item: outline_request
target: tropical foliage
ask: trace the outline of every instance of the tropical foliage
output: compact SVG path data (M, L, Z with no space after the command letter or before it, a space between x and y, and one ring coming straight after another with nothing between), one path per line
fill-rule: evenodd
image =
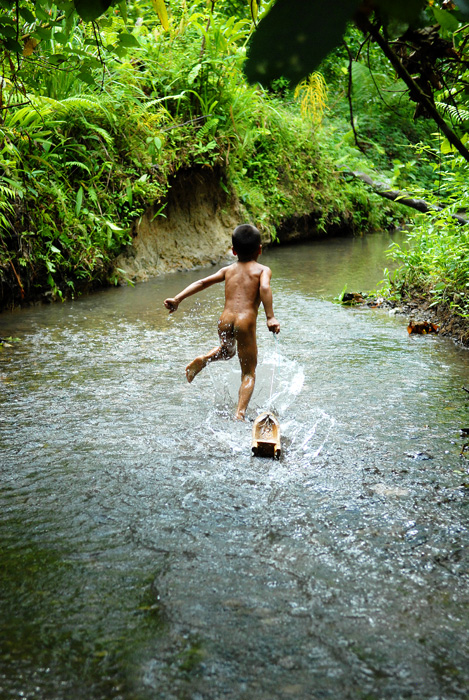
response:
M290 218L311 215L319 231L347 223L352 231L391 224L404 218L402 205L387 205L350 174L359 171L404 195L425 200L437 213L413 220L411 252L394 251L404 265L401 278L395 280L393 292L419 286L436 301L452 304L457 313L467 314L467 291L464 271L468 266L462 223L467 209L469 100L468 35L469 6L466 0L337 1L334 13L324 11L323 2L232 0L34 0L0 1L0 294L29 297L46 288L54 296L116 278L111 262L129 241L132 224L151 203L164 216L164 200L171 177L181 168L200 167L216 168L227 190L235 192L251 216L274 235L277 224Z
M250 12L244 18L208 11L204 3L188 8L183 1L168 17L168 30L164 32L154 10L142 1L129 4L126 20L119 13L88 25L73 17L74 27L58 47L54 40L57 28L17 61L4 52L4 69L0 158L0 284L5 300L14 288L16 299L28 298L44 291L56 298L105 281L118 281L111 262L130 240L132 223L152 204L164 217L164 203L171 177L181 168L217 168L227 191L233 191L259 225L275 235L275 226L290 217L313 216L319 231L339 225L375 227L389 214L372 206L373 198L353 183L342 185L323 149L311 135L311 120L302 118L298 105L245 82L242 73L247 43L253 28ZM23 38L32 27L21 25ZM69 16L55 21L68 22Z

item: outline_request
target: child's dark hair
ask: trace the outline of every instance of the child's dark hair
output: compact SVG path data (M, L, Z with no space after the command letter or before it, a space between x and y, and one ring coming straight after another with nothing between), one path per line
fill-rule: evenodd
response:
M257 228L249 224L244 224L236 227L232 235L232 245L239 258L251 258L257 251L261 243L261 235Z

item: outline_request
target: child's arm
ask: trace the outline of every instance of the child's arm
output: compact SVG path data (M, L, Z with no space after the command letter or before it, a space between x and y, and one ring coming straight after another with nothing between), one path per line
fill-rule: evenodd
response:
M260 280L260 297L266 314L268 330L277 334L280 330L280 325L274 316L273 307L273 300L272 291L270 286L270 282L272 274L271 269L266 267L261 273Z
M223 268L212 275L197 281L191 284L173 298L168 298L164 301L164 305L169 311L170 314L176 311L180 303L186 298L201 291L206 288L216 283L222 282L225 278L226 268Z

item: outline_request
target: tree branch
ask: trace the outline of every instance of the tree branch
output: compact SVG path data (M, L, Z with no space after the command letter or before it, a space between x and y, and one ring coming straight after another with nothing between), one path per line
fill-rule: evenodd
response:
M413 79L397 56L392 50L388 43L381 34L378 27L372 24L369 20L363 13L359 13L356 17L357 24L362 31L369 33L379 46L394 68L397 74L405 83L409 89L411 99L417 103L423 106L426 111L438 125L448 140L469 163L469 151L440 115L430 98L422 90Z
M390 190L385 183L373 181L367 174L357 171L353 171L347 170L346 172L361 180L371 187L378 194L390 200L404 205L423 213L434 211L444 211L445 207L431 204L421 199L411 197L402 191ZM456 220L461 225L469 224L469 219L459 214L451 214L450 216Z
M345 40L343 42L347 51L349 59L348 70L348 80L347 97L349 106L350 120L351 127L354 135L355 144L360 151L364 153L363 148L359 142L357 133L355 128L354 119L353 109L352 94L352 66L353 60L351 52L349 47Z

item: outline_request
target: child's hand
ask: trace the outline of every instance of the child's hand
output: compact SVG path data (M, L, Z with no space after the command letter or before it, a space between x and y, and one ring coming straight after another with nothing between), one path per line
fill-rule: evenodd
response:
M280 331L280 325L278 321L277 321L275 317L271 317L273 318L267 319L267 324L269 331L274 332L272 333L278 334Z
M164 301L164 305L169 311L169 313L172 313L176 311L178 307L180 302L174 298L168 298Z

